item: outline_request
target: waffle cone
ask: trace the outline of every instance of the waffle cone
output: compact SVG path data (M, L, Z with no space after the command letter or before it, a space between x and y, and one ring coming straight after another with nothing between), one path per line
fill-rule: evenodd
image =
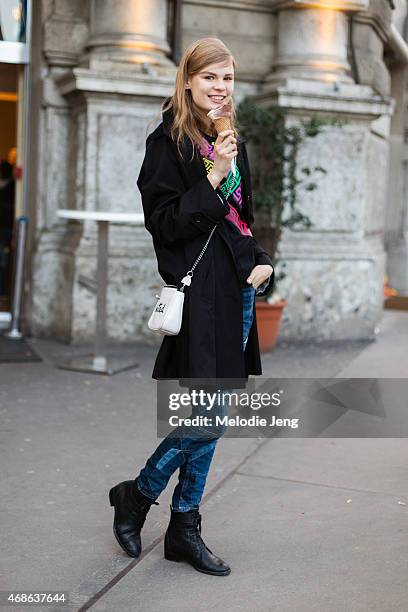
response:
M217 134L218 134L223 131L226 130L232 129L231 124L230 117L222 117L218 118L213 121Z

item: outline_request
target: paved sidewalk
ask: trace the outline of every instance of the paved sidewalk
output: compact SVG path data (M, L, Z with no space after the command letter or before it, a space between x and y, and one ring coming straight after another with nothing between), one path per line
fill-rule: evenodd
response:
M148 517L143 533L144 551L140 560L129 559L118 547L111 532L112 512L106 495L111 485L120 480L134 477L158 442L155 433L155 385L150 376L156 350L140 346L122 349L135 355L141 367L109 377L89 375L54 369L53 363L59 356L79 350L49 341L33 340L30 344L45 358L43 363L0 365L1 438L3 475L2 506L1 589L68 590L72 601L67 610L87 609L123 612L136 610L141 612L229 610L354 612L408 610L406 580L408 498L406 472L408 445L406 439L222 439L218 445L202 505L203 536L210 548L229 562L233 570L229 577L219 578L203 575L186 564L164 561L162 537L168 521L170 496L177 479L176 473ZM408 343L408 314L386 310L376 342L280 344L275 352L263 357L264 377L408 377L406 350Z

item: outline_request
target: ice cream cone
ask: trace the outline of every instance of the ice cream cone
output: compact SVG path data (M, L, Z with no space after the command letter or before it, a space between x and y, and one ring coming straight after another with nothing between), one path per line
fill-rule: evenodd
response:
M232 129L230 118L231 117L221 117L219 118L213 120L213 121L217 134L225 130L229 130Z
M215 128L218 135L221 131L232 129L230 114L232 109L232 103L231 96L228 96L222 105L216 108L209 111L208 115L213 122Z
M214 125L217 135L226 130L231 130L232 128L231 120L230 115L232 108L232 101L230 96L226 98L226 99L223 105L209 111L207 115L212 121ZM231 162L231 169L235 177L236 171L236 161L234 157Z

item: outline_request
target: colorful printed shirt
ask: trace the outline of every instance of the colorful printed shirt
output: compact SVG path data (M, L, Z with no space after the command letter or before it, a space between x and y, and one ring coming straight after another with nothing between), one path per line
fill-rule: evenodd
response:
M246 280L255 265L254 246L256 242L249 227L245 221L241 216L242 206L242 179L240 170L237 163L235 178L231 170L217 188L217 190L229 206L229 211L223 220L224 226L227 232L228 238L233 251L240 281L241 287L250 287ZM212 169L214 165L214 145L216 138L208 135L202 132L206 141L207 147L199 147L200 153L203 159L204 164L208 174ZM257 290L257 294L269 283L266 280Z

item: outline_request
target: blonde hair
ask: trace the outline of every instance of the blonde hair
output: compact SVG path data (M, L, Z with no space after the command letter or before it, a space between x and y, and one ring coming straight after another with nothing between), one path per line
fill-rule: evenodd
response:
M198 40L190 44L183 54L177 71L175 83L175 90L172 96L164 101L162 105L162 112L172 109L173 115L173 122L171 128L171 138L176 142L179 153L183 158L180 146L185 137L189 139L193 147L192 160L195 155L195 145L204 145L205 141L199 129L202 122L193 100L191 90L185 88L188 78L197 74L210 65L232 59L235 71L236 63L232 54L222 41L216 38L207 37ZM236 120L234 104L231 97L232 111L230 119L232 128L238 135L238 131L235 124Z

